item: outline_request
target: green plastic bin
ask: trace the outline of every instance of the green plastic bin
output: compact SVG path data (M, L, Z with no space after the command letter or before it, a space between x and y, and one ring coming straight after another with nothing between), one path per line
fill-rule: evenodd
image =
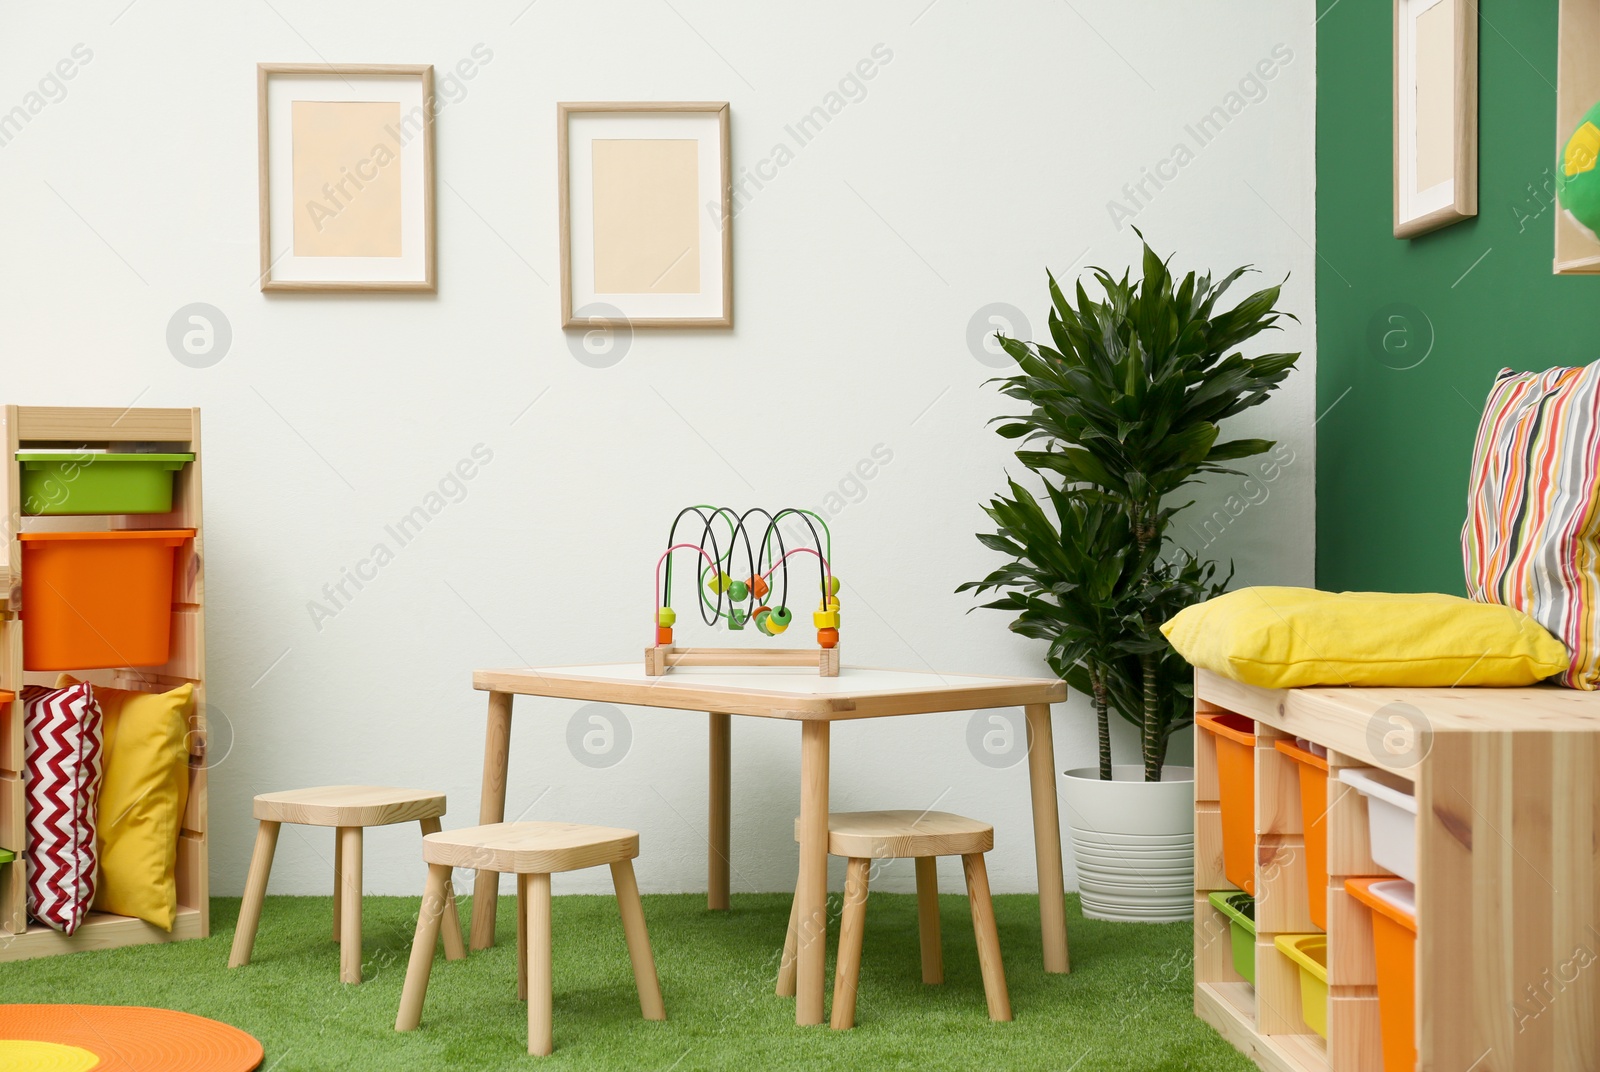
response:
M1255 944L1256 928L1253 917L1254 911L1254 897L1237 891L1217 891L1209 894L1209 900L1213 907L1230 919L1232 956L1235 971L1253 986L1256 981L1255 958Z
M20 494L24 516L166 513L172 510L174 474L194 458L193 454L136 454L83 451L53 452L23 451L16 455L21 468Z
M15 859L13 851L0 849L0 864L9 863Z

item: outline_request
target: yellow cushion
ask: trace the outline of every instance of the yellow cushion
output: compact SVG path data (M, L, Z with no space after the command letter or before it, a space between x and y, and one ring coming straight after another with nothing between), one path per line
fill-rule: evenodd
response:
M177 913L176 865L179 831L188 796L188 753L186 741L193 704L193 684L185 684L162 695L93 686L103 714L104 772L100 796L98 833L101 875L93 906L96 910L135 917L171 931ZM75 682L71 675L61 675L58 687Z
M1255 587L1242 589L1185 609L1162 626L1162 632L1181 655L1193 665L1253 685L1278 688L1342 685L1420 687L1487 686L1526 686L1566 670L1570 661L1565 647L1529 616L1512 608L1438 594L1336 593L1290 587Z

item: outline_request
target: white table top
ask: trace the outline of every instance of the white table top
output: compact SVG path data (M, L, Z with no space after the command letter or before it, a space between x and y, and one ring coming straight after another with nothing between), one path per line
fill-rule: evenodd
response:
M676 668L661 676L647 676L641 659L637 662L475 671L474 688L487 691L594 700L693 710L711 710L794 719L836 719L1059 702L1065 699L1066 684L1053 679L947 674L930 671L842 667L838 677L823 677L816 672L783 668Z

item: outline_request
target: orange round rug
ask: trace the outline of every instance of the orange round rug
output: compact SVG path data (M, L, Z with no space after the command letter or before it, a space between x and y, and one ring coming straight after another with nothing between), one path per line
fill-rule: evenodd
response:
M185 1013L157 1008L79 1005L0 1005L0 1066L11 1072L42 1072L67 1069L100 1072L254 1072L264 1057L260 1043L247 1033L223 1023Z

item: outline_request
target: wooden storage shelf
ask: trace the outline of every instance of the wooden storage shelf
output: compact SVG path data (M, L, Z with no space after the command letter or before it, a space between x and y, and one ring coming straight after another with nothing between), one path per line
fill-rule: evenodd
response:
M138 529L193 528L195 535L180 553L175 574L171 658L164 666L73 671L74 675L102 686L161 692L189 682L196 686L190 737L189 799L180 826L176 872L179 909L171 933L137 919L94 912L71 937L27 921L22 787L23 739L21 699L0 710L0 848L16 851L18 860L0 866L0 962L79 951L209 936L205 659L204 654L204 547L199 409L0 406L0 500L8 521L0 563L0 689L20 694L23 684L54 684L56 673L22 670L21 544L16 537L24 529L16 454L19 449L67 449L85 447L126 450L134 445L161 444L195 457L175 474L173 510L163 514L83 517L83 528Z
M1344 891L1345 878L1390 874L1371 859L1366 799L1337 777L1347 767L1387 769L1414 784L1418 800L1416 1024L1420 1069L1484 1072L1581 1072L1600 1068L1600 694L1545 687L1521 689L1259 689L1201 671L1196 678L1197 712L1233 712L1256 721L1256 986L1244 982L1232 968L1227 921L1205 898L1210 891L1234 889L1223 876L1216 755L1208 734L1196 733L1195 1012L1262 1068L1278 1072L1376 1072L1383 1069L1376 970L1369 912ZM1299 970L1273 946L1276 934L1314 932L1307 909L1305 849L1294 762L1272 745L1281 737L1302 737L1328 750L1327 856L1328 1040L1308 1030L1300 1014Z

